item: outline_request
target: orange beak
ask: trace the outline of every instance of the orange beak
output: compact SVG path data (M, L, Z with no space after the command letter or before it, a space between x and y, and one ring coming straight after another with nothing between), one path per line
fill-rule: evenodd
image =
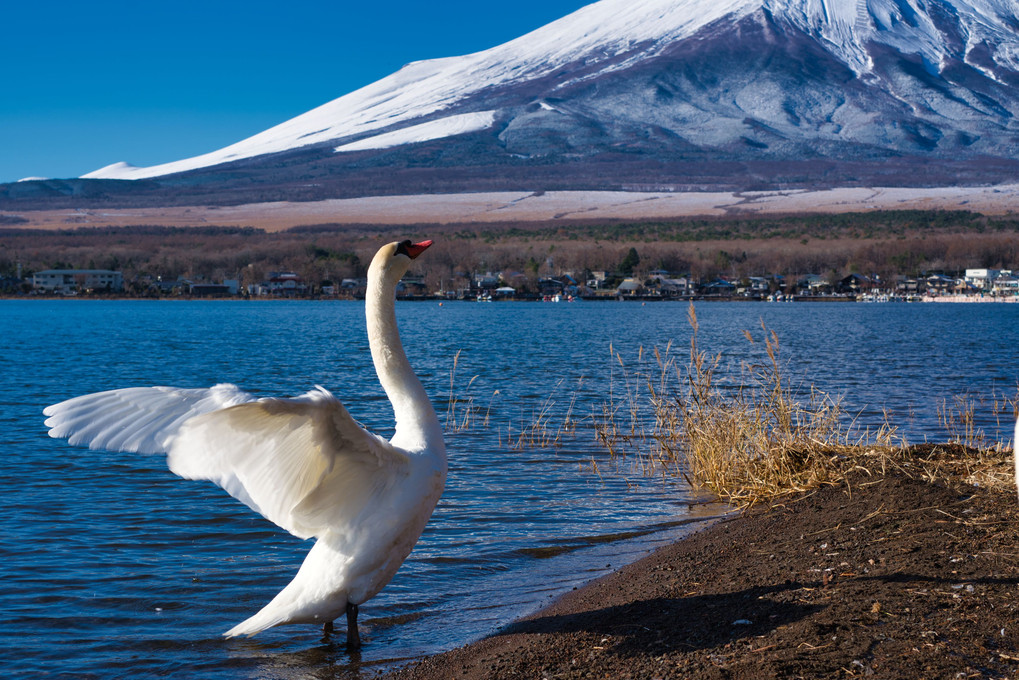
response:
M434 243L431 239L417 243L412 244L406 247L408 256L413 260Z

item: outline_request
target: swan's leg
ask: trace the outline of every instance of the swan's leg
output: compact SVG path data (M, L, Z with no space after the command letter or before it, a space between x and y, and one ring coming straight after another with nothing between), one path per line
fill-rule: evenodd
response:
M357 623L358 609L358 605L354 604L348 602L346 607L347 625L347 647L351 649L360 649L361 643Z
M327 621L323 626L323 633L325 637L329 637L333 633L334 629L333 621Z

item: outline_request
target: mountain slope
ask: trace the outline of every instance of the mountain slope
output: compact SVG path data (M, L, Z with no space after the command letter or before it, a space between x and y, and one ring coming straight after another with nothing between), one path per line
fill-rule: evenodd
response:
M136 196L173 190L194 195L230 194L223 201L502 188L618 188L650 185L683 188L863 184L920 184L992 182L1019 178L1019 22L1015 0L601 0L525 36L477 54L413 63L386 78L233 145L202 156L148 168L117 164L89 174L86 178L155 179L130 191ZM6 196L128 191L80 181L7 189Z
M615 56L632 52L634 44L664 42L688 36L710 21L745 9L745 0L602 0L522 37L486 51L464 56L411 63L392 75L238 143L209 154L149 168L137 168L121 162L85 176L141 179L334 140L349 139L445 111L485 92L543 78L576 68L578 64L591 62L619 69ZM572 81L567 77L561 84L567 85Z

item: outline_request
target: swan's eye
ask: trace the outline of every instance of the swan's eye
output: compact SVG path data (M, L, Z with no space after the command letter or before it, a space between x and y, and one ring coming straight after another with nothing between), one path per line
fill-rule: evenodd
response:
M411 240L408 239L403 241L398 244L395 254L402 254L409 257L413 257L411 254L409 247L413 245Z

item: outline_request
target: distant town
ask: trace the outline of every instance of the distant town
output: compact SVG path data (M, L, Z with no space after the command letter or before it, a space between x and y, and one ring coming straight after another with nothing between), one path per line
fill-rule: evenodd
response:
M397 298L484 301L535 300L549 301L598 300L852 301L1019 301L1019 271L976 268L953 274L937 272L917 277L895 276L888 278L853 273L840 279L812 274L790 278L780 275L742 277L738 279L715 278L703 281L662 270L653 270L640 277L619 275L604 271L566 272L554 277L532 279L519 272L459 273L455 279L456 286L428 287L423 277L406 276L397 290ZM367 281L362 277L308 282L295 272L270 272L265 280L242 285L239 278L214 282L144 276L127 284L120 271L97 269L48 269L24 278L13 276L0 280L0 288L6 296L33 297L112 297L202 299L363 299Z

